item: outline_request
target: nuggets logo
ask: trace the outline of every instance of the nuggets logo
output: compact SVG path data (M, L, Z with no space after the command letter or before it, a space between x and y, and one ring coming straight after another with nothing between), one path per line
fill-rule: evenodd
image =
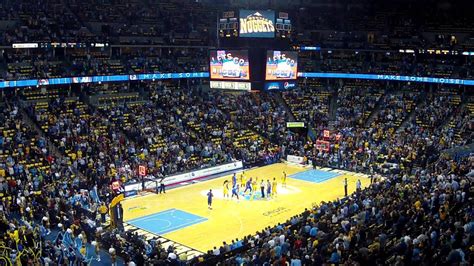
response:
M240 18L240 33L241 35L245 35L255 33L272 33L276 30L274 26L273 21L266 18L260 13L256 12L244 18Z

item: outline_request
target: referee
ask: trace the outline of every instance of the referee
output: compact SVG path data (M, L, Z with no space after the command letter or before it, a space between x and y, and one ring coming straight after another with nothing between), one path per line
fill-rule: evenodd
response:
M347 178L345 178L343 183L344 185L345 198L346 196L347 198L347 193L348 183Z
M166 193L165 188L164 179L163 177L160 181L159 190L159 194L164 193Z

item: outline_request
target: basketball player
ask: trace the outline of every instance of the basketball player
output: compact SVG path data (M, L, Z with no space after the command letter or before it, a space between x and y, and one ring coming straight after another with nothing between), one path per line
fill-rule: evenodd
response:
M246 181L244 193L243 191L244 195L247 191L248 190L250 191L250 195L251 195L253 191L252 188L252 177L250 177L250 179Z
M272 197L276 197L277 193L277 183L276 178L274 178L272 184L272 191L271 193Z
M254 178L256 179L252 180L251 186L252 186L251 194L250 194L252 199L253 199L258 195L256 195L258 192L258 178Z
M208 207L211 211L212 209L212 201L213 195L212 190L211 188L207 194L208 200Z
M285 171L283 171L282 183L282 187L286 187L286 183L287 175Z
M223 184L223 194L224 198L228 198L229 196L229 181L227 180L225 180Z
M236 185L232 188L232 193L231 198L233 198L234 196L238 199L236 200L239 200L239 194L238 196L239 191L239 187L240 186Z
M246 185L246 179L244 174L246 173L242 172L242 174L240 176L240 185L243 189Z
M234 172L232 179L232 187L236 186L237 182L236 172L235 174Z
M272 195L271 193L272 189L272 184L271 184L269 179L267 179L267 194L266 196L268 200Z

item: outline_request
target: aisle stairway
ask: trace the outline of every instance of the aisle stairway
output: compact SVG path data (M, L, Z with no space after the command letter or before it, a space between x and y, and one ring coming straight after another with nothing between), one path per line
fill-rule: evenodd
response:
M291 109L280 93L269 93L269 95L275 98L277 103L284 108L287 113L289 114L290 119L291 120L287 122L297 121L296 120L296 118Z

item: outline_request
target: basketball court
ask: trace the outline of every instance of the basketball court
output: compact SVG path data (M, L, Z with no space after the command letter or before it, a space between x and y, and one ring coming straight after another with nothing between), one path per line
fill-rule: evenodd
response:
M224 199L223 194L223 182L228 179L230 183L233 175L230 175L177 188L160 195L154 194L127 199L122 202L126 229L131 229L140 234L144 234L148 240L157 236L164 245L173 245L178 247L178 253L186 252L190 254L198 254L222 245L222 241L229 243L236 238L240 239L248 235L252 235L268 226L273 226L303 212L307 208L322 201L330 201L344 196L344 178L348 179L348 194L356 190L356 181L360 179L363 187L369 186L370 181L366 175L344 171L321 168L316 170L280 163L245 171L246 178L259 177L258 186L261 179L272 181L275 176L278 183L277 196L269 199L256 198L252 199L248 196L241 196L240 200L232 199ZM207 208L207 193L210 188L213 192L214 196L212 211ZM283 170L288 174L286 187L282 187L281 181ZM238 182L241 173L237 173Z

